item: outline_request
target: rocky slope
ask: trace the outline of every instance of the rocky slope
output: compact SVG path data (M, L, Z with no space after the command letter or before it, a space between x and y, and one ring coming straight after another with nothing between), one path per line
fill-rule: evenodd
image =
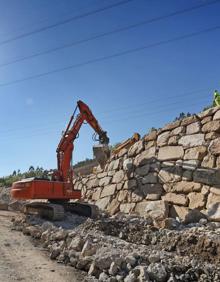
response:
M21 216L14 219L13 228L15 230L21 231L26 235L30 235L41 243L49 252L50 258L84 271L89 275L84 281L107 281L111 282L118 281L132 282L141 281L156 281L161 282L170 281L220 281L220 269L219 265L220 259L220 224L208 222L206 219L200 219L200 222L195 224L183 224L173 219L166 220L166 229L159 228L154 226L150 218L146 219L134 216L126 216L121 214L114 217L102 216L96 220L88 219L75 215L67 214L65 221L53 223L31 216L26 217Z

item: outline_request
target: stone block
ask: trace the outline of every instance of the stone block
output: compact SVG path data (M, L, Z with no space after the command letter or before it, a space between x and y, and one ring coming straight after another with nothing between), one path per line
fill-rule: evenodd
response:
M156 130L152 130L152 131L148 133L148 134L144 136L144 141L147 142L156 140L157 136L157 131Z
M100 208L98 209L105 210L110 202L111 198L111 196L109 196L98 200L97 202L96 200L96 205Z
M208 219L211 221L215 221L220 222L220 203L218 202L211 204L208 209L207 214Z
M128 156L131 157L135 156L140 153L140 152L144 150L144 144L143 140L140 140L138 141L134 144L132 145L128 151Z
M139 189L134 190L131 194L131 202L134 203L142 201L144 197L143 192Z
M199 133L197 134L183 136L181 137L178 143L186 148L194 147L196 146L200 146L205 144L204 134Z
M161 199L161 195L159 194L151 193L153 194L148 194L145 198L146 200L153 201L160 200Z
M107 211L108 209L109 214L112 215L118 212L119 210L120 203L116 200L118 199L113 199L108 206Z
M202 119L208 116L212 115L220 109L220 107L216 106L218 107L214 107L207 109L207 110L202 112L197 115L200 119Z
M112 177L108 176L105 177L100 179L99 182L99 186L105 186L109 184L110 184Z
M209 194L210 190L210 186L206 185L203 185L201 191L202 194L206 196Z
M182 168L188 170L194 170L200 166L200 161L198 160L184 160L182 163Z
M203 194L194 192L190 192L188 196L189 200L189 208L192 209L200 209L204 208L205 204L205 196Z
M152 172L150 173L149 173L145 176L142 178L142 184L153 183L151 184L156 183L158 182L158 178L157 173L153 172Z
M184 154L184 150L183 150L182 146L164 146L166 147L162 147L159 149L158 158L160 161L171 160L177 160L182 158Z
M150 169L150 166L151 165L147 164L141 167L137 167L137 169L135 171L136 174L140 176L144 176L147 175Z
M124 156L128 153L128 149L126 148L121 149L118 153L117 156L120 158Z
M186 126L190 124L198 121L199 120L197 116L195 115L192 116L184 118L181 122L181 126Z
M168 140L170 137L171 136L169 131L165 132L164 132L159 135L158 134L157 141L157 145L160 146L164 146L168 144Z
M211 187L210 190L210 192L216 195L220 195L220 187Z
M213 140L220 137L220 133L214 132L208 132L210 133L206 133L205 136L205 140L209 140L207 141Z
M220 195L218 195L213 193L209 193L208 197L207 202L206 208L209 209L213 204L220 203Z
M156 147L156 141L150 141L146 143L145 144L145 150L146 150L152 147Z
M210 185L212 186L214 182L215 171L214 170L201 168L202 169L197 169L194 171L193 178L194 181L197 182L205 184Z
M101 192L102 189L100 188L98 188L94 191L96 192L93 192L92 196L92 200L96 201L100 198Z
M165 131L172 130L176 128L180 125L180 120L176 120L178 121L175 121L166 125L164 125L166 126L162 128L161 131Z
M150 194L158 194L160 197L164 191L163 188L162 184L156 183L158 184L148 184L142 185L138 188L143 192L144 196L146 196Z
M184 181L192 181L193 177L193 171L191 170L183 170L182 179Z
M194 134L200 132L201 126L200 122L198 121L193 123L192 123L186 127L186 134Z
M183 181L175 183L172 184L172 186L171 191L166 191L168 192L172 192L188 194L188 193L196 191L196 192L201 191L201 186L203 186L199 183Z
M204 124L212 120L212 116L208 116L206 117L201 120L201 124Z
M116 189L116 184L110 184L112 185L108 185L104 187L101 193L100 199L101 198L102 198L113 195L115 193Z
M131 190L132 189L136 187L137 186L137 182L136 179L130 179L124 182L126 183L124 184L123 189Z
M214 155L208 154L209 155L205 156L201 164L202 167L210 168L214 168L216 163L216 157Z
M168 141L168 145L172 145L170 146L174 145L178 145L178 140L181 138L178 136L171 136Z
M162 198L162 200L170 203L178 205L187 206L188 202L188 198L185 195L181 194L172 193L169 193L165 194Z
M127 158L129 159L125 159L123 162L123 169L126 171L132 171L134 166L133 163L133 159L131 158Z
M124 203L126 204L121 204L120 207L120 211L125 213L129 213L133 211L135 207L136 204L134 203Z
M121 190L120 192L119 190L118 196L118 200L119 202L123 202L127 199L128 191L129 190Z
M112 183L117 183L121 182L124 178L125 174L123 170L119 170L121 171L117 171L114 175L112 181Z
M156 148L154 147L152 147L150 148L146 150L145 150L135 157L134 162L135 165L138 166L144 165L150 162L151 160L152 162L152 158L155 158L156 154Z
M87 189L91 189L99 186L99 179L97 178L93 178L95 179L89 179L87 183L86 182Z
M185 134L185 127L184 126L180 126L176 128L171 131L171 135L180 135L181 133L181 136L184 132Z
M188 214L189 210L189 209L190 208L176 205L173 205L170 209L170 211L169 216L175 218L179 218L182 220L180 221L185 221L186 215Z
M202 160L206 154L207 150L206 146L199 146L197 147L196 147L188 149L185 151L184 160Z
M167 203L161 200L157 201L145 201L138 203L137 204L135 210L140 216L150 217L153 219L157 220L161 220L165 219L168 215L169 211L169 207Z
M209 148L208 148L210 153L216 156L219 156L220 154L220 138L217 138L212 141L211 142L209 146Z
M206 133L211 132L215 132L220 133L220 122L217 120L213 121L211 121L203 125L202 130L202 132Z
M214 120L219 120L220 118L220 110L219 110L214 114L213 119Z
M182 168L180 167L174 166L170 166L172 167L165 167L161 169L158 175L159 177L160 183L175 182L180 181L182 177Z

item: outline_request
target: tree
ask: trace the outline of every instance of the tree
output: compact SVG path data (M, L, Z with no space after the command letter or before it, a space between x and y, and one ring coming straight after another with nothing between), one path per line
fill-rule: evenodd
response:
M29 172L34 171L35 170L33 166L30 166L29 168Z
M194 114L188 113L190 112L187 113L181 112L178 117L177 117L173 120L176 121L184 119L184 118L192 116Z

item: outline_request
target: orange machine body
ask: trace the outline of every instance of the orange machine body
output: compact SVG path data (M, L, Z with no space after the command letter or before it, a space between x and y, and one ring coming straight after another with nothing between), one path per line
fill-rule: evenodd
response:
M65 182L57 181L44 180L32 178L28 178L21 181L15 182L12 187L11 194L13 198L26 200L31 199L40 199L55 200L59 200L80 199L81 197L81 191L77 190L73 190L69 183Z

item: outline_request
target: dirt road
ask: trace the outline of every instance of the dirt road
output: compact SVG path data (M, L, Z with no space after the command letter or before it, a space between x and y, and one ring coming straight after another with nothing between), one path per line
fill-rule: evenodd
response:
M39 247L35 247L29 239L29 237L24 236L21 232L11 231L10 227L11 225L11 219L14 213L5 211L0 211L0 276L1 281L9 282L14 281L29 281L62 282L78 282L83 281L83 277L81 274L74 272L73 268L62 265L52 261L47 257L43 249L42 251Z

